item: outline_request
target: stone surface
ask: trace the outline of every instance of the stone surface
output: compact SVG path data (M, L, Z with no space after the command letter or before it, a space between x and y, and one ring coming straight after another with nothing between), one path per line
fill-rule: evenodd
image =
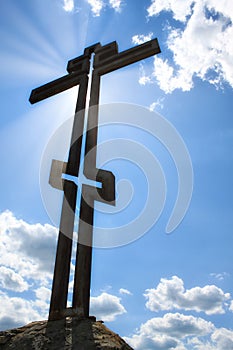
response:
M102 321L95 321L94 318L85 319L67 318L66 319L57 321L38 321L19 328L0 332L0 349L3 350L13 349L34 350L80 350L95 350L93 349L104 350L133 350L121 337L110 330L104 325Z

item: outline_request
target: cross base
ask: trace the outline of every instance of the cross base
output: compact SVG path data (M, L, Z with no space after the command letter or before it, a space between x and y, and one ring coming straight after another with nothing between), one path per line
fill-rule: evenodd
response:
M59 311L54 311L50 312L49 317L49 321L54 321L64 319L68 317L76 318L81 320L82 319L89 319L95 322L96 321L96 317L94 316L84 316L82 311L81 313L77 308L69 307Z

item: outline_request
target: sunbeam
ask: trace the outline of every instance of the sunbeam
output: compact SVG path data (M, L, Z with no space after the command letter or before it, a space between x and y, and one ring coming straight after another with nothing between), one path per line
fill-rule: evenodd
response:
M2 51L0 59L0 75L6 80L8 85L13 86L25 86L30 81L35 80L35 84L44 83L48 80L54 79L62 75L66 74L66 68L67 60L83 53L83 49L85 45L89 21L89 16L85 16L83 21L77 20L75 13L73 16L68 14L64 16L62 7L54 6L38 2L37 11L33 12L31 17L28 17L20 6L10 1L4 9L6 13L6 18L12 25L5 30L1 31L0 38L2 45ZM48 17L42 15L45 10L56 12L56 16ZM38 17L42 19L39 26L34 24L39 22L34 19ZM62 19L62 28L60 24ZM78 31L77 26L76 20L78 23Z

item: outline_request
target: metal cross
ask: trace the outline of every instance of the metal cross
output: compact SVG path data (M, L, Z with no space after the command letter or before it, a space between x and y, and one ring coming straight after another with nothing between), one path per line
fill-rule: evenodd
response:
M69 61L67 67L68 74L36 89L32 90L29 101L33 104L79 84L79 90L74 119L68 161L64 162L53 160L51 170L49 182L53 187L64 191L57 248L49 315L49 320L55 320L68 316L89 317L91 270L93 230L94 208L94 201L99 201L113 205L115 204L115 177L111 172L96 168L96 153L98 126L98 113L100 82L101 76L161 52L157 39L153 40L119 53L117 43L113 42L104 46L98 43L85 49L83 55ZM67 301L73 234L78 186L72 181L64 178L64 174L76 177L79 176L85 117L86 99L88 88L88 81L90 70L90 62L92 54L94 54L90 99L88 110L87 126L83 172L87 179L101 183L101 187L82 184L82 189L79 219L78 238L74 282L72 307L67 309Z

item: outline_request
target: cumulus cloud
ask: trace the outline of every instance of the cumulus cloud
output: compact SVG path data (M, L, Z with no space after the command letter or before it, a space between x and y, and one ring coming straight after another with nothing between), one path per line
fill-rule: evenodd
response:
M42 319L47 317L50 295L50 291L49 287L51 283L55 254L55 247L57 235L57 230L50 225L30 224L21 219L17 219L12 212L6 211L0 214L0 230L1 234L0 247L0 262L1 266L0 270L1 278L0 284L5 292L0 292L1 296L0 328L5 329L23 325L34 320ZM9 296L7 291L15 291L14 298ZM15 296L16 293L21 293L19 297ZM29 297L28 291L32 292Z
M64 0L63 9L67 12L73 12L74 10L74 0Z
M218 328L220 329L215 329L214 331L209 338L205 339L201 339L196 337L190 339L188 343L193 348L199 350L215 350L232 349L233 347L233 331L225 328Z
M186 1L180 0L176 1L166 0L153 0L149 8L147 9L149 17L158 15L163 11L169 11L177 22L177 27L167 27L168 34L166 44L173 57L171 61L155 56L154 69L150 78L157 82L160 88L168 94L177 89L184 91L189 91L194 85L194 78L197 77L214 85L218 88L227 83L233 88L233 69L232 65L233 55L233 44L232 40L233 32L233 4L231 0L225 0L223 3L216 0L190 0ZM182 27L179 25L182 21Z
M35 307L41 310L43 310L43 313L47 315L47 314L49 310L49 305L51 293L51 289L48 288L44 286L40 286L42 287L37 288L34 290L36 297L35 301L34 302Z
M103 8L107 6L113 9L117 12L121 12L122 8L123 1L121 0L108 0L108 2L107 2L103 0L87 0L88 3L91 7L91 9L93 16L98 17L99 17Z
M171 338L171 337L160 334L149 334L145 335L144 333L139 331L135 336L134 334L132 338L128 337L124 337L125 341L132 347L136 350L149 350L156 349L163 350L176 349L185 350L185 348L184 347L180 348L181 344L175 339Z
M50 225L30 224L21 219L17 219L12 212L6 211L0 214L0 230L1 234L0 249L0 262L1 266L0 270L1 276L0 286L4 288L4 292L0 292L1 303L0 318L0 329L7 329L22 326L32 321L47 318L48 314L51 291L51 285L55 254L55 249L57 234L57 229ZM108 321L113 321L117 316L126 312L119 297L103 292L101 295L91 298L91 307L93 314L102 319ZM18 297L11 297L7 294L7 290L12 290L16 293L23 293ZM71 276L74 271L73 264L71 267ZM31 294L27 293L30 289Z
M112 7L116 12L121 12L122 6L121 8L122 2L122 0L109 0L109 4L111 8Z
M28 284L20 275L13 270L5 267L6 266L1 266L0 269L0 277L1 275L0 285L1 287L8 290L12 290L18 292L22 292L28 290L29 285Z
M91 313L95 315L100 319L104 321L114 321L116 317L122 314L126 313L126 311L124 307L121 303L121 299L116 296L104 292L99 296L95 297L91 297L90 305L91 311Z
M186 17L191 14L191 6L193 2L193 0L175 0L177 1L169 0L152 0L151 4L147 10L148 14L149 17L158 15L163 11L171 11L173 14L174 19L184 22L186 21Z
M166 279L162 278L156 289L147 289L144 295L147 299L146 306L149 310L153 311L166 310L180 309L189 310L193 310L198 312L202 311L209 315L214 314L220 314L225 313L224 305L230 298L230 293L224 293L221 289L214 285L207 285L203 287L195 287L185 291L183 280L177 277L178 276L174 276L170 279Z
M185 315L178 313L173 314L169 313L162 316L164 317L153 318L142 324L138 330L130 337L125 337L125 340L136 350L145 350L160 349L167 350L171 349L180 350L192 349L201 350L212 350L233 349L233 331L225 328L216 328L212 322L207 321L202 318L198 318L190 315Z
M55 249L57 234L57 229L49 224L42 225L40 224L30 224L20 219L19 221L10 211L6 211L0 214L0 229L1 233L0 250L0 264L5 267L5 276L8 270L8 275L9 277L10 270L16 273L11 272L13 278L16 284L16 280L22 284L22 280L17 277L17 272L23 278L45 281L51 279L52 275L55 256Z
M38 299L46 301L49 301L51 292L50 289L43 286L35 290L35 293Z
M180 350L185 348L181 341L185 338L197 336L205 336L213 332L215 328L213 324L201 318L197 318L193 316L184 315L179 313L171 314L173 313L167 313L163 317L153 318L142 324L138 331L130 338L126 338L126 340L133 348L138 349L150 350L151 349L178 349Z
M233 331L223 328L219 328L221 329L216 329L216 331L212 334L211 339L213 343L215 343L216 348L212 348L215 349L219 350L226 349L233 349Z
M101 0L87 0L88 4L91 6L91 10L94 16L96 16L96 17L100 16L101 10L102 10L104 6L104 2Z
M147 35L140 34L138 35L134 35L132 38L132 43L136 45L142 44L146 42L151 40L153 36L153 33L151 32Z
M34 301L24 299L20 297L9 297L6 293L0 292L1 303L0 314L0 329L2 330L9 329L27 324L27 323L47 317L47 313L43 309L39 309Z
M160 318L154 318L150 320L144 325L140 328L146 333L153 329L155 333L158 332L164 334L170 335L171 337L178 338L183 338L192 335L200 335L198 336L209 334L214 329L214 325L210 322L207 322L206 320L189 315L185 315L178 313L172 314L174 313L169 313L164 315L164 317Z

